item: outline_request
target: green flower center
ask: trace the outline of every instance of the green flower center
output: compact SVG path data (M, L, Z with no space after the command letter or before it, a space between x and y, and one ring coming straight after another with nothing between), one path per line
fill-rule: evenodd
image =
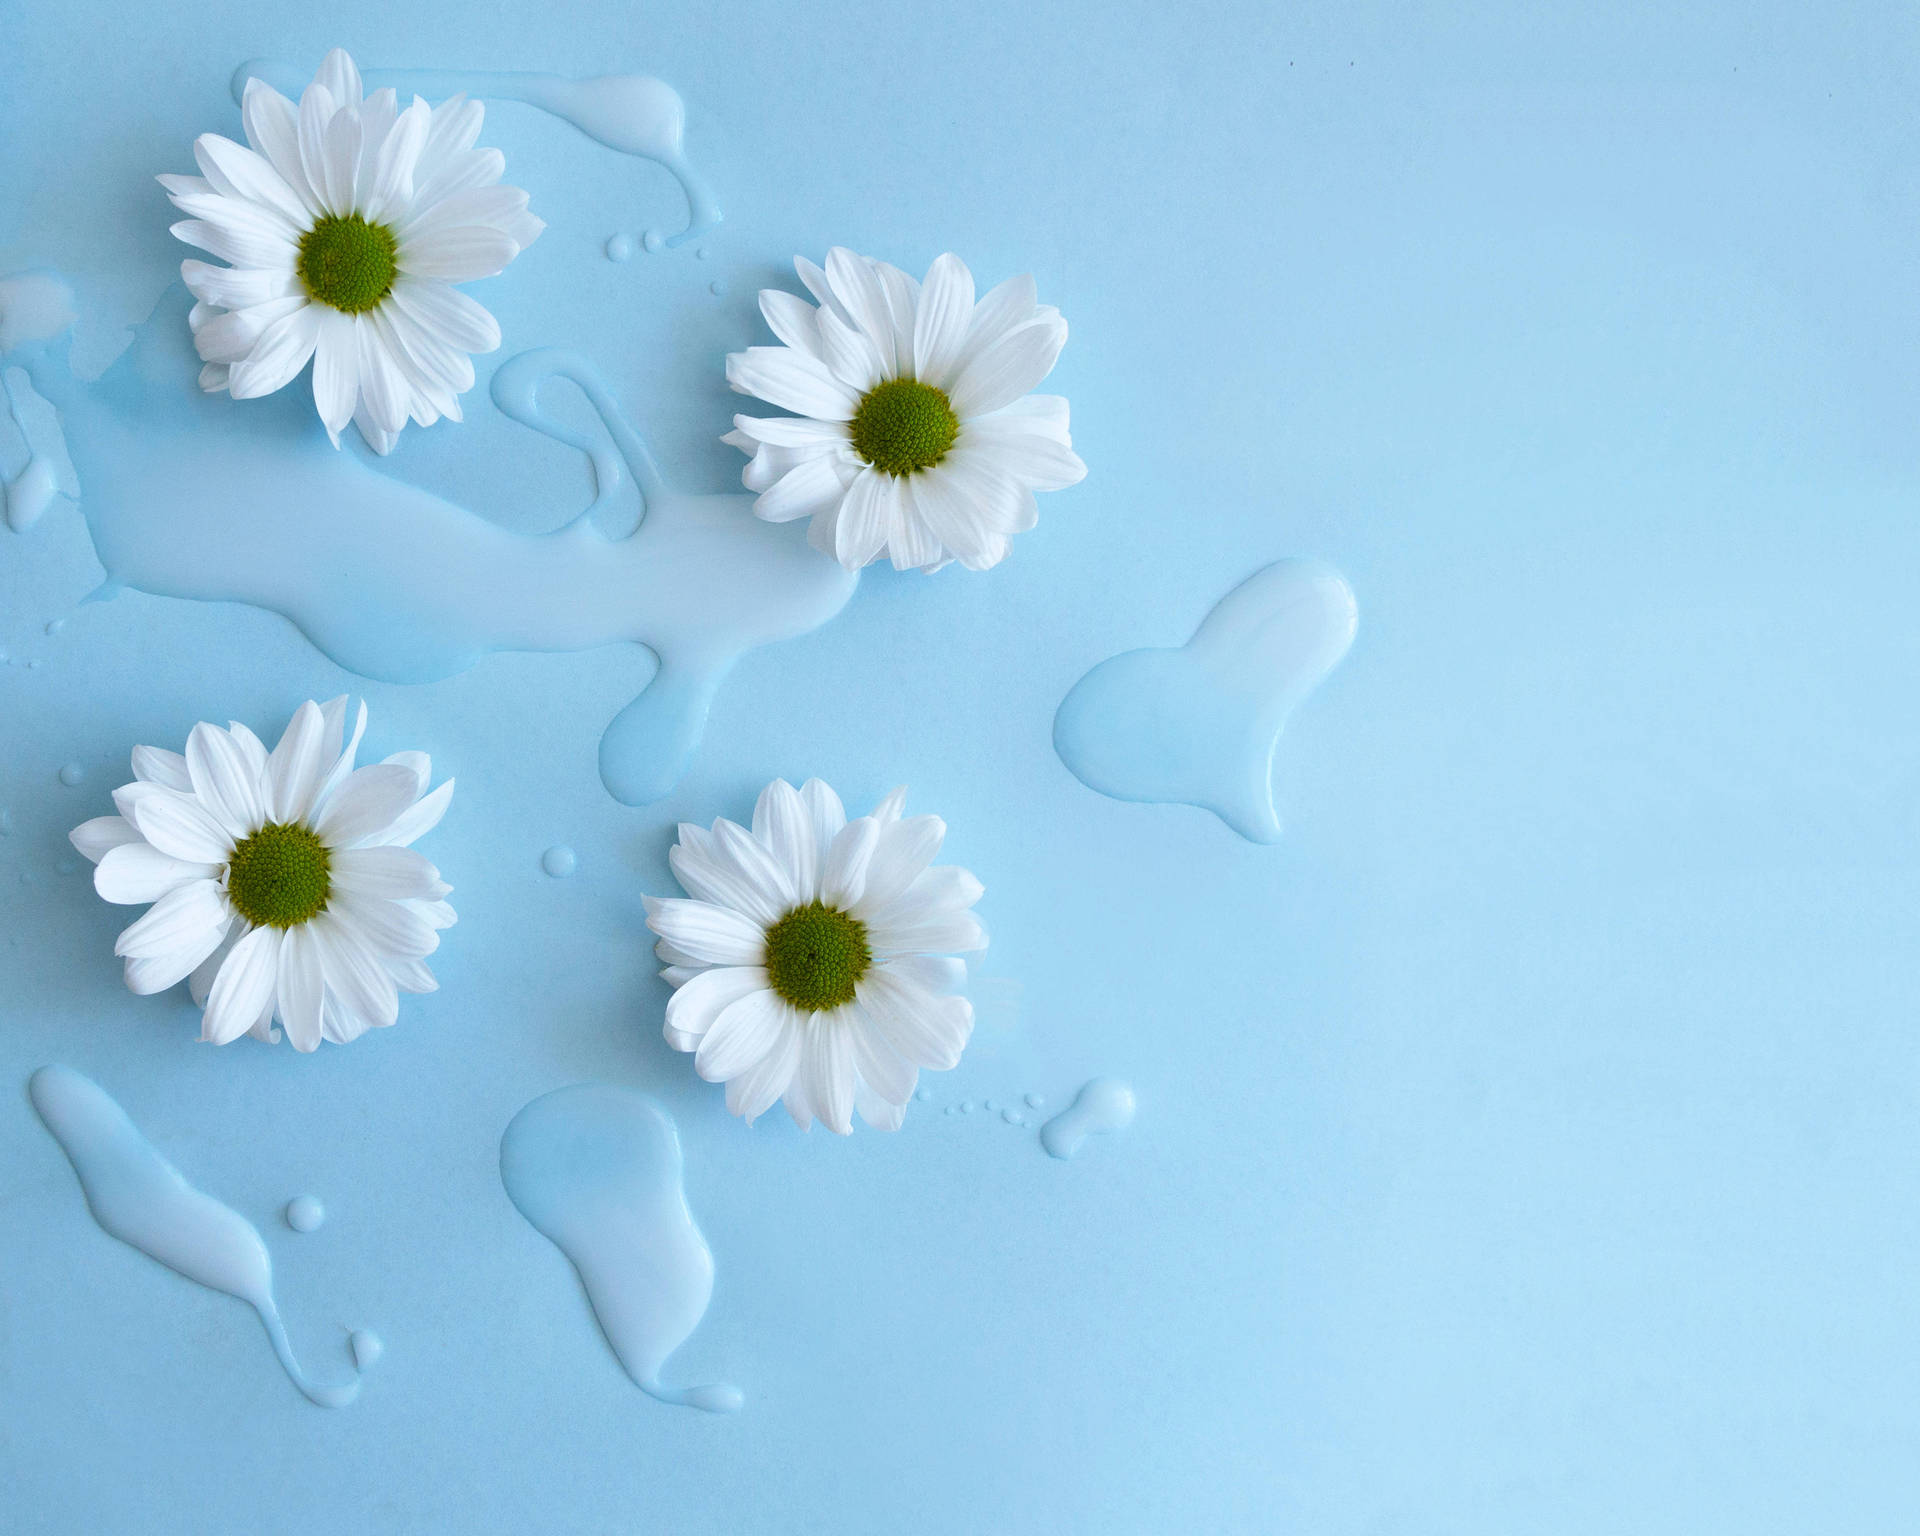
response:
M846 913L816 901L791 910L768 930L765 937L766 962L771 988L784 1000L805 1012L832 1010L854 1000L856 985L872 965L865 925Z
M352 315L371 310L386 299L397 275L397 238L386 226L369 222L357 214L323 216L300 240L296 270L308 294L316 301Z
M330 862L328 849L308 826L295 823L269 823L238 843L231 852L227 872L227 895L234 908L250 925L287 929L306 923L325 909L330 891Z
M915 379L901 378L880 383L863 395L849 424L853 447L872 466L897 478L935 467L944 458L957 439L960 423L945 392Z

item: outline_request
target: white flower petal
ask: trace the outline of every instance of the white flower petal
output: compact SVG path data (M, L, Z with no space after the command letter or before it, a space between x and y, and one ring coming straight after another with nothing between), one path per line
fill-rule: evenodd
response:
M870 920L867 925L870 945L875 956L882 958L915 954L930 954L977 951L987 947L987 937L978 919L970 911L949 909L916 922L898 923L883 919Z
M828 850L847 820L842 802L832 787L816 777L810 779L801 787L800 796L806 808L814 830L818 865L823 869Z
M236 267L293 270L297 254L293 241L263 225L249 224L243 214L217 222L202 218L182 220L170 225L170 233L184 242L198 247Z
M915 377L942 390L948 390L972 321L975 298L974 283L969 269L955 254L947 253L936 258L929 270L918 301L914 333Z
M792 903L783 889L763 886L755 882L734 859L727 856L704 833L697 844L686 835L699 829L683 827L681 842L669 851L669 865L685 890L698 900L738 912L763 927L776 921Z
M752 966L763 965L765 956L763 928L738 912L702 901L645 897L648 927L698 964Z
M210 182L219 190L271 211L284 225L289 238L297 240L310 221L311 209L287 180L262 154L211 132L200 136L194 143L195 159Z
M965 422L1003 408L1035 388L1051 370L1067 338L1066 323L1041 320L1017 328L967 360L959 370L949 393L953 410Z
M301 164L297 110L292 102L259 79L249 78L243 90L242 109L243 128L250 146L268 161L310 216L321 210Z
M132 823L122 816L116 815L91 819L69 832L69 841L80 854L96 865L113 849L144 842Z
M800 1062L803 1027L797 1015L789 1007L784 1013L773 1043L756 1063L727 1082L726 1100L729 1111L741 1117L750 1125L777 1102L791 1085Z
M298 1052L315 1051L321 1041L325 991L320 953L309 924L286 931L280 948L277 985L277 998L288 1041Z
M432 900L440 888L437 869L414 849L388 845L334 850L330 859L330 883L342 892L372 899L391 900Z
M496 228L478 225L438 227L407 241L395 255L399 270L414 276L456 283L494 276L504 269L520 251L515 238Z
M373 1027L387 1027L397 1019L398 993L396 981L355 927L339 914L328 911L309 923L328 992L337 998L343 1011Z
M794 886L790 871L769 847L736 823L723 819L716 822L713 828L713 846L715 854L729 861L755 890L767 894L776 912L784 912L800 902L801 896Z
M856 986L857 1003L898 1056L918 1067L939 1070L952 1069L958 1062L972 1028L972 1006L965 998L934 995L898 973L893 967L883 964L872 967Z
M905 1104L894 1104L889 1102L862 1079L856 1086L855 1105L864 1123L874 1130L891 1132L899 1130L904 1121Z
M863 395L886 377L878 351L874 343L861 332L843 322L831 311L819 311L817 323L820 344L819 355L836 379L858 395Z
M815 309L796 296L782 290L766 289L759 292L759 307L770 328L784 344L802 353L824 361Z
M193 863L225 864L234 840L204 807L190 795L154 788L132 802L129 818L145 839L165 854Z
M1050 491L1068 488L1085 478L1086 467L1070 447L1052 436L1027 430L1024 423L1016 428L1001 414L966 423L949 458L963 462L978 462L1035 490Z
M438 825L450 803L456 780L449 778L398 816L385 832L368 841L370 846L386 845L407 847Z
M220 933L220 940L188 976L190 994L195 1005L204 1009L215 977L237 939L248 930L250 925L236 916L229 916Z
M943 842L947 827L939 816L923 815L892 822L884 828L875 846L861 898L855 916L883 913L927 869Z
M469 353L489 353L500 346L501 334L497 321L484 307L470 297L442 282L408 277L395 282L394 300L398 307L428 335L446 347ZM466 387L472 385L470 375Z
M911 1097L917 1083L917 1068L898 1055L863 1010L843 1010L843 1027L849 1035L853 1062L861 1080L888 1103L904 1106Z
M873 902L870 894L865 904L865 921L889 930L913 929L944 920L950 915L972 906L984 895L981 883L966 869L956 866L937 866L926 870L915 879L908 888L883 904Z
M828 281L852 325L867 337L877 354L881 375L889 378L898 374L893 321L886 294L875 262L844 247L829 249L825 266Z
M212 880L219 874L216 864L194 863L176 859L145 842L133 841L111 849L100 859L93 878L96 891L106 901L117 904L148 904L195 880Z
M763 790L755 805L752 828L755 839L764 844L787 873L788 887L795 902L802 903L812 898L818 889L819 857L812 821L798 791L783 779L777 779Z
M924 477L916 475L900 480L887 538L887 551L894 567L899 570L926 569L937 565L945 556L945 550L926 515L920 509L917 487Z
M836 528L834 553L842 567L850 571L857 571L878 557L884 548L897 497L897 480L891 475L868 467L857 475L845 494Z
M334 446L338 446L340 432L349 424L357 407L360 389L359 356L355 317L337 310L324 309L320 318L311 379L316 408Z
M851 1040L855 1030L844 1009L816 1015L807 1023L806 1052L803 1070L807 1073L809 1098L814 1112L829 1129L843 1136L851 1133L856 1074Z
M229 733L205 722L196 725L190 734L185 755L193 791L200 803L236 841L249 835L266 822L265 805L257 772L247 753Z
M361 103L364 93L362 78L350 55L343 49L337 47L329 51L316 74L315 81L327 89L335 102L356 107Z
M299 706L271 754L268 769L268 798L271 817L278 822L303 822L308 818L316 791L332 761L326 745L326 719L319 705L309 700Z
M693 1051L721 1013L749 993L768 989L768 974L763 967L720 967L702 971L677 989L669 1000L664 1018L664 1034L669 1044L680 1051Z
M309 301L301 295L268 300L228 313L219 314L204 322L194 333L195 349L205 362L230 365L245 362L270 327L306 309Z
M708 1082L725 1082L760 1061L777 1043L780 1029L785 1020L786 1006L770 989L752 989L719 1011L702 1035L695 1052L695 1069Z
M319 306L305 304L268 324L246 359L231 364L228 387L235 399L255 398L278 391L294 378L305 365L313 351L318 335Z
M330 902L328 910L350 921L361 936L381 959L421 959L433 953L440 945L439 933L417 912L403 902L376 898L350 892L344 892Z
M355 770L325 799L312 823L315 834L331 848L350 848L362 840L384 833L415 799L415 780L411 771L398 765L378 764Z
M880 833L880 826L872 817L863 817L847 823L832 839L822 865L820 899L825 905L850 911L856 906L864 889L867 869Z
M201 1038L217 1045L227 1044L250 1031L264 1009L272 1004L279 971L281 930L270 927L256 927L239 940L219 969L207 999Z
M765 521L779 523L813 516L839 505L857 472L832 453L819 453L790 469L759 495L754 504L754 513ZM743 476L750 490L754 487L750 478Z
M115 955L124 958L152 958L192 952L192 957L180 970L181 978L188 974L223 937L229 917L223 895L214 881L195 881L166 894L149 911L123 931L116 942Z
M418 96L379 137L362 188L361 205L363 216L371 222L391 223L406 211L412 198L414 172L430 128L431 108Z
M833 375L822 360L787 347L752 347L727 357L726 370L728 382L736 392L756 397L785 410L820 420L844 422L851 419L857 404L857 394Z
M131 757L132 767L136 780L179 791L190 791L192 787L191 778L183 755L162 749L146 746L135 746Z

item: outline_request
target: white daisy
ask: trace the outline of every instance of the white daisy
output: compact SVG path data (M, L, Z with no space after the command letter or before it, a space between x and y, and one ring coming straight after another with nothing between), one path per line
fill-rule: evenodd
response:
M141 746L132 753L135 781L113 792L119 814L88 821L70 834L74 847L96 864L95 889L110 903L154 905L118 937L127 985L136 994L153 994L189 978L194 1001L205 1009L201 1039L224 1045L244 1034L277 1042L276 1016L296 1050L313 1051L323 1039L342 1044L397 1019L398 991L431 992L438 985L424 961L456 918L436 867L408 846L441 820L455 785L451 779L429 792L430 761L425 753L403 752L357 771L352 764L367 720L364 702L344 748L345 699L301 705L271 754L246 726L197 724L181 754Z
M506 164L499 150L474 148L483 119L483 104L457 96L435 108L417 96L403 112L392 88L366 95L351 57L337 49L329 54L297 106L257 78L243 88L242 119L249 147L206 133L193 146L203 177L160 175L173 204L190 217L171 226L173 235L232 264L183 261L181 275L197 301L190 314L205 390L249 399L278 391L312 359L314 402L334 444L350 419L378 452L390 453L407 421L461 420L458 397L475 382L470 354L497 348L500 329L486 309L450 285L497 274L544 229L519 188L499 184Z
M850 1134L854 1109L874 1129L898 1129L921 1069L955 1067L972 1029L972 1005L960 995L966 967L947 953L985 949L987 937L970 908L983 893L979 881L958 866L929 867L947 830L938 816L901 817L905 790L896 790L870 815L849 822L834 790L815 778L798 791L781 779L760 794L750 830L722 818L708 831L683 823L669 863L691 899L646 899L664 976L676 989L666 1009L664 1037L675 1049L693 1053L700 1077L727 1084L726 1106L750 1123L782 1098L802 1129L816 1118L839 1134Z
M761 311L783 346L750 348L727 359L730 386L797 415L772 418L740 417L723 440L754 456L742 474L759 516L775 523L810 517L809 541L853 571L888 553L896 569L936 569L954 558L970 569L987 569L1007 556L1011 536L1033 527L1039 517L1033 492L1071 487L1086 470L1070 446L1068 401L1061 397L1028 394L1050 371L1067 337L1067 325L1054 307L1039 305L1031 276L1009 278L976 303L972 276L960 258L947 253L934 260L923 285L890 265L835 247L823 269L796 257L795 268L819 307L777 289L760 292Z

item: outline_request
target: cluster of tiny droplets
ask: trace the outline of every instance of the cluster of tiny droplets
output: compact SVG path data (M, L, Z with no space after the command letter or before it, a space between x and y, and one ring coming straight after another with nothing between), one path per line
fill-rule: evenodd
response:
M877 385L862 397L849 424L852 446L871 466L898 478L937 466L951 449L958 435L960 423L944 390L911 378L897 378Z
M310 828L298 823L269 823L234 846L227 867L227 896L237 913L252 925L286 929L305 923L325 909L330 891L330 852Z
M323 216L300 240L296 270L308 294L316 301L346 313L356 314L371 310L387 299L397 274L397 242L391 230L355 214Z
M865 926L847 913L816 901L790 911L770 928L765 935L766 965L772 991L797 1008L811 1012L831 1010L854 1000L856 985L872 964Z

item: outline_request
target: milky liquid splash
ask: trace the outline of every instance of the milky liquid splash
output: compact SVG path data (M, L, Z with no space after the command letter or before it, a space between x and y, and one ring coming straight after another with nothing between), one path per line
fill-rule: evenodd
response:
M689 205L689 226L665 243L676 246L712 228L724 217L710 189L687 161L684 151L685 104L677 92L663 81L644 75L620 74L574 79L544 73L447 70L363 69L363 81L368 89L389 88L438 100L462 93L487 100L509 100L524 103L566 121L598 142L622 154L653 160L667 168L681 184ZM282 61L251 58L236 69L230 82L234 102L241 103L248 78L258 78L296 101L313 77L313 70Z
M735 1412L744 1401L739 1389L722 1383L672 1389L658 1379L667 1358L695 1331L710 1301L714 1274L712 1255L687 1205L682 1181L683 1161L676 1128L664 1109L645 1095L606 1084L590 1083L557 1090L527 1104L511 1121L501 1140L500 1171L506 1191L522 1215L572 1261L607 1341L634 1383L663 1402L719 1413Z
M15 379L23 371L0 365L0 410L23 443L26 455L15 470L0 461L0 510L8 527L22 533L42 517L62 488L55 461L29 414L26 393ZM4 288L8 296L0 306L0 360L20 346L63 332L76 318L65 285L49 274L29 273L10 279Z
M807 545L803 526L770 524L752 516L750 496L684 494L667 485L644 442L590 363L549 348L511 358L493 376L493 397L504 414L591 456L599 492L595 506L554 534L520 535L433 493L390 478L325 438L303 385L248 402L199 391L184 288L174 288L103 377L85 383L68 366L68 336L45 337L23 317L10 355L54 408L80 482L81 504L111 591L126 585L157 595L251 604L283 614L342 667L379 681L428 683L462 671L493 650L577 651L623 641L648 646L660 662L651 684L608 726L599 748L602 779L615 798L636 806L660 798L680 778L696 748L718 685L744 650L807 632L832 618L848 600L858 579ZM613 445L549 421L537 402L542 383L560 376L577 384L596 410ZM604 536L593 515L630 473L646 503L644 519L623 539ZM18 280L0 280L0 327L18 310L49 318L41 295Z
M1065 1160L1074 1157L1090 1135L1112 1133L1132 1124L1136 1110L1135 1094L1130 1084L1115 1078L1098 1078L1083 1085L1072 1105L1048 1121L1041 1130L1042 1145L1053 1158Z
M1071 690L1055 715L1054 742L1063 763L1088 787L1119 800L1190 804L1212 811L1243 837L1263 844L1279 840L1282 826L1273 799L1273 765L1278 743L1292 712L1347 654L1357 629L1357 608L1351 588L1338 572L1315 560L1282 560L1259 571L1220 600L1184 647L1128 651L1094 666Z
M307 1376L295 1358L272 1293L271 1260L259 1232L239 1214L193 1187L141 1134L118 1104L91 1080L67 1067L55 1065L40 1068L28 1082L33 1107L73 1164L92 1214L103 1230L198 1284L247 1301L259 1315L278 1359L299 1391L319 1407L340 1408L352 1402L360 1392L360 1376L342 1385L319 1384Z

